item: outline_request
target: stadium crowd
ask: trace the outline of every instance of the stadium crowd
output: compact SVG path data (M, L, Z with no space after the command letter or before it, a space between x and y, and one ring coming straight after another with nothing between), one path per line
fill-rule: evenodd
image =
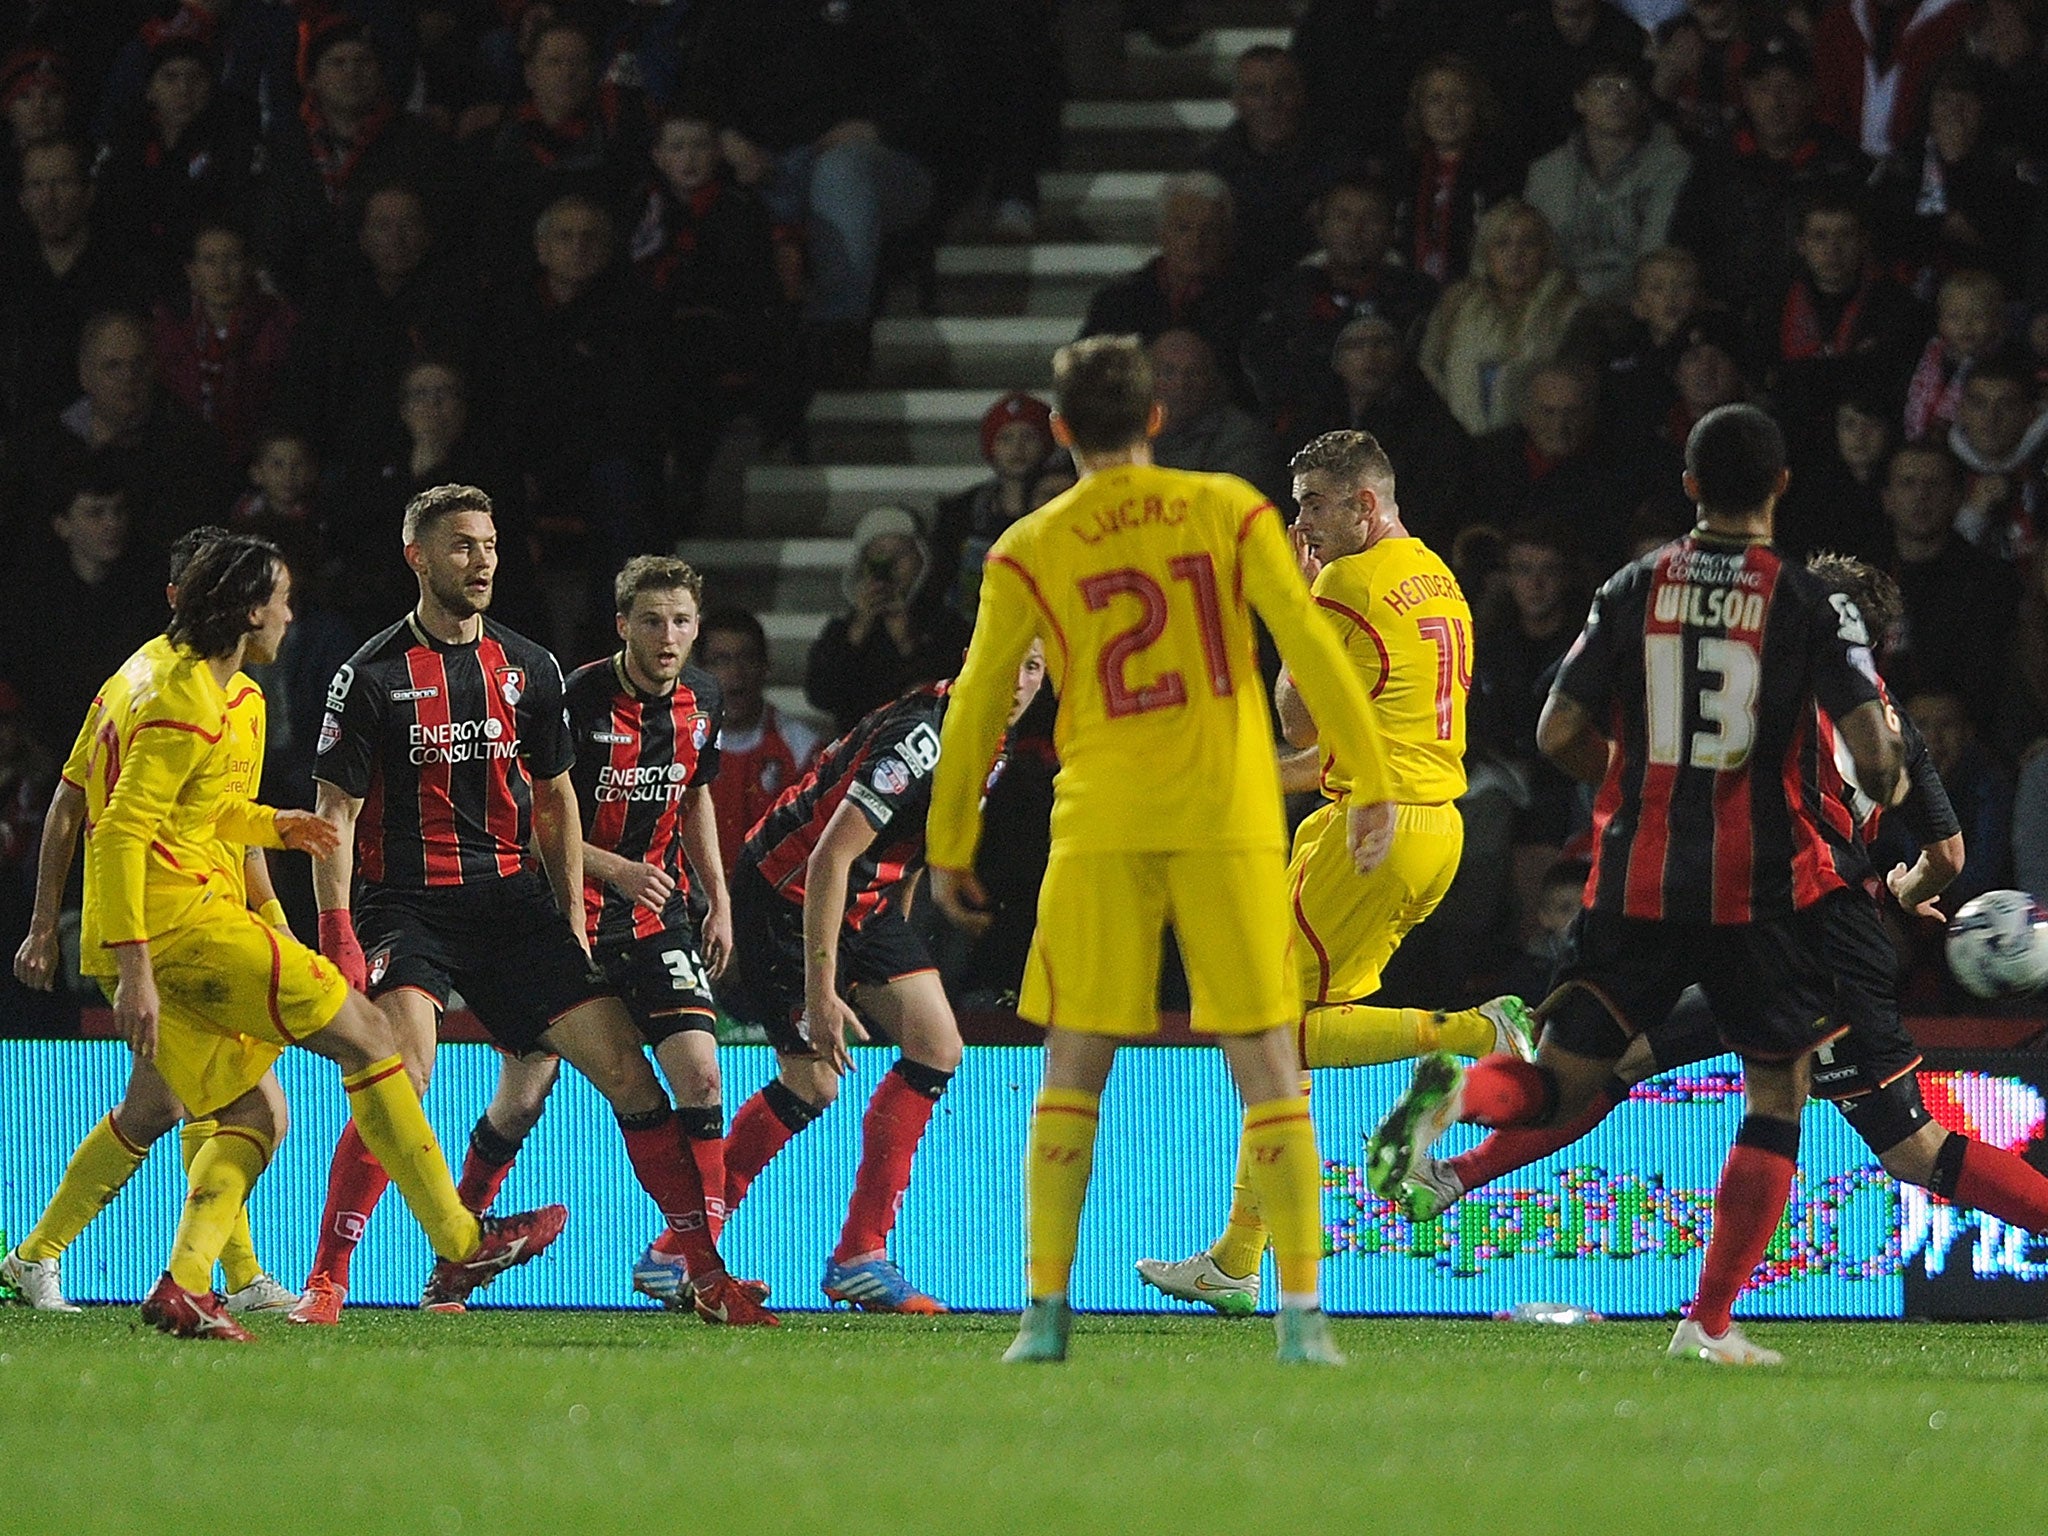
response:
M1035 177L1059 157L1061 0L351 0L46 1L17 11L0 70L0 932L24 927L39 823L61 758L98 683L162 623L165 549L208 522L274 537L293 561L299 622L264 682L272 722L263 798L308 807L322 696L336 667L409 603L413 579L395 557L401 510L422 487L453 480L487 489L506 537L494 614L578 663L609 649L608 578L624 558L719 522L705 476L731 424L749 417L771 451L803 455L809 395L866 379L877 289L962 222L1019 240L1043 228ZM1584 877L1585 801L1534 749L1537 711L1599 579L1690 523L1677 466L1691 424L1736 399L1768 405L1796 451L1781 543L1857 554L1892 571L1906 602L1885 670L1957 802L1971 852L1956 898L2011 883L2048 894L2048 6L2023 0L1700 0L1621 9L1602 0L1309 0L1288 49L1252 48L1235 63L1232 124L1159 199L1156 257L1093 296L1084 330L1145 336L1168 415L1160 463L1241 474L1285 505L1287 456L1330 427L1370 429L1396 464L1406 523L1453 563L1477 616L1465 868L1444 907L1405 947L1387 985L1434 996L1538 982ZM879 507L858 525L842 612L816 637L804 682L817 722L783 719L766 703L767 639L754 615L712 607L698 653L726 694L725 850L816 745L908 685L953 671L973 618L982 557L1002 529L1073 482L1036 397L994 399L980 435L991 478L926 513ZM1041 806L1051 768L1042 710L1012 794ZM1011 933L958 963L999 980L1022 947ZM1186 14L1153 2L1137 18L1172 43ZM1939 967L1921 965L1909 1001L1944 1003Z

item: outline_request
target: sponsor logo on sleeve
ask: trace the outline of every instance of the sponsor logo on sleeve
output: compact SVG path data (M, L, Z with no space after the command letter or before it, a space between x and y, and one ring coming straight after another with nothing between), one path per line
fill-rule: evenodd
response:
M439 697L440 690L436 685L423 687L394 690L390 691L388 697L393 702L412 702Z
M328 710L338 713L344 709L353 680L353 664L344 664L338 670L331 681L327 694L326 706Z

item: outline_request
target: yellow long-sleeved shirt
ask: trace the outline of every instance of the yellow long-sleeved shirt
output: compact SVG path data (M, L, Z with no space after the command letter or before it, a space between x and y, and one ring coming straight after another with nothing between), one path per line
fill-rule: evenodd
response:
M1409 804L1438 804L1455 800L1465 792L1466 713L1472 678L1472 616L1456 579L1440 558L1417 538L1384 539L1361 552L1330 561L1312 587L1315 602L1335 626L1347 654L1369 692L1383 742L1390 798ZM1322 786L1330 799L1350 798L1351 783L1324 748Z
M262 713L248 710L253 683L236 673L233 693L222 687L207 665L160 638L142 647L101 687L64 771L86 794L85 902L82 917L81 968L89 975L115 975L114 947L160 937L184 925L202 900L246 901L242 854L247 846L280 847L274 812L248 798L261 767Z
M937 867L969 868L978 842L982 783L1000 741L1019 663L1034 637L1042 639L1059 703L1054 738L1060 760L1052 819L1053 845L1132 851L1285 846L1285 828L1265 690L1257 666L1252 612L1270 629L1331 749L1366 801L1387 798L1378 731L1363 687L1330 626L1316 614L1273 505L1236 477L1133 465L1091 474L1069 492L1010 527L994 545L985 568L975 631L945 722L927 826L928 860Z

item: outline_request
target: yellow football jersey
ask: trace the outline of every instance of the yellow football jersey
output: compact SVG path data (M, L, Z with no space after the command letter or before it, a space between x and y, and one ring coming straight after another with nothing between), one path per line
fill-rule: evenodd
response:
M1434 804L1453 801L1464 793L1467 706L1472 680L1472 616L1457 581L1443 561L1418 538L1384 539L1364 551L1336 559L1324 567L1313 586L1314 601L1334 621L1347 653L1369 691L1382 741L1391 798L1406 804ZM1350 797L1351 781L1324 748L1322 785L1331 799Z
M246 902L242 855L247 846L279 847L274 812L248 798L261 772L263 722L260 689L238 672L232 692L221 687L209 667L160 637L138 650L100 689L65 768L65 776L86 794L85 902L82 917L81 968L87 975L112 976L117 968L111 947L159 936L182 926L205 899Z
M1334 629L1317 618L1272 503L1237 478L1142 465L1099 471L1001 535L986 563L974 636L947 713L927 830L929 862L942 867L970 867L978 834L980 790L1013 697L1015 670L1034 636L1042 639L1059 704L1054 736L1060 762L1052 819L1052 844L1113 852L1285 846L1285 832L1266 692L1257 666L1252 613L1270 628L1334 751L1366 798L1380 799L1378 740L1364 690L1341 654Z

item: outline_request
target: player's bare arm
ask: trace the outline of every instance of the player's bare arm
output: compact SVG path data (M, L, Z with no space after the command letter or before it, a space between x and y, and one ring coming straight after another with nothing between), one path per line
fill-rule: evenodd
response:
M1283 793L1294 794L1314 791L1319 787L1321 754L1315 747L1310 746L1297 750L1279 753L1280 782Z
M38 856L33 908L28 930L14 958L14 974L23 985L38 991L51 991L60 950L57 927L63 892L86 811L85 791L67 780L59 782L45 816Z
M838 937L845 913L850 869L874 842L876 834L856 805L843 800L826 826L808 860L805 875L804 926L805 1012L812 1044L821 1063L842 1076L852 1066L846 1033L861 1041L868 1038L867 1031L837 990Z
M1318 741L1316 724L1297 688L1288 669L1283 666L1275 683L1274 700L1284 739L1291 748L1313 748Z
M550 779L535 779L532 786L533 836L557 903L567 918L580 946L588 953L589 941L580 917L584 875L584 844L580 814L571 776L567 771Z
M1605 777L1611 742L1598 728L1589 712L1575 700L1553 690L1547 699L1538 724L1537 739L1539 750L1563 771L1579 782L1598 785Z
M584 840L582 844L582 856L585 873L603 883L632 902L651 911L661 912L674 893L675 883L668 873L653 864L624 857Z
M1965 845L1960 831L1940 841L1924 845L1912 867L1898 865L1886 877L1888 887L1902 909L1917 916L1940 921L1945 917L1936 904L1937 899L1961 873L1965 859Z
M731 961L733 944L730 899L723 866L716 821L716 813L708 784L697 784L686 792L683 809L683 849L707 902L707 911L700 928L700 951L712 979L721 978Z

